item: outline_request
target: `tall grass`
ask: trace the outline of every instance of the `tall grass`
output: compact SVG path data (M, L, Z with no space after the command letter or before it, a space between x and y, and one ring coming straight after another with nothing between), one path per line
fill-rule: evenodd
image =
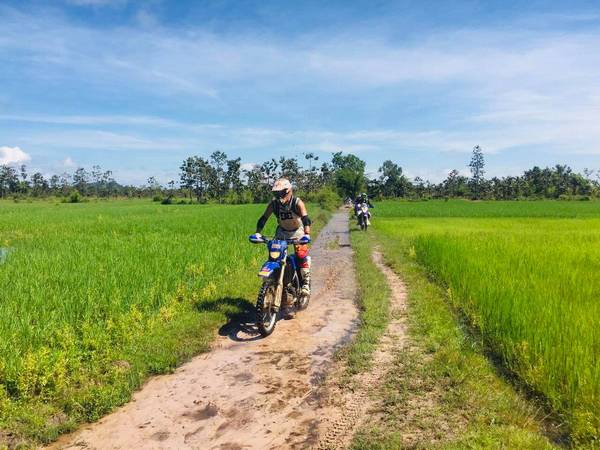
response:
M419 262L447 287L451 301L462 310L480 331L487 342L503 359L504 364L535 391L543 395L568 424L575 442L589 442L600 438L600 305L598 298L600 281L600 204L590 203L536 202L503 202L498 204L498 217L494 217L493 203L430 202L422 204L423 210L419 211L419 204L384 203L380 209L381 220L374 220L375 225L387 239L405 239ZM525 218L527 210L522 205L534 205L531 214L534 218ZM550 218L554 216L579 218Z
M258 284L255 272L265 249L249 245L245 236L251 233L264 206L258 205L228 206L163 206L148 202L122 201L78 204L16 204L0 202L0 248L11 248L0 268L0 428L38 441L47 441L83 420L93 420L129 398L130 393L149 374L166 371L197 352L206 350L219 325L224 324L227 315L241 312L249 307L254 299Z
M600 217L600 201L555 201L551 200L529 201L479 201L475 202L466 200L450 200L448 201L391 201L385 202L385 208L381 209L375 208L374 212L379 216L390 217L463 217L467 218L482 217L553 217L567 218Z

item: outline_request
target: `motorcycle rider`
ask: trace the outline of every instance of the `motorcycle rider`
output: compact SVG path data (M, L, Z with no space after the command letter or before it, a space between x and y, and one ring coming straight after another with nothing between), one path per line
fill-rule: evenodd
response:
M362 192L364 193L359 194L355 201L355 210L359 210L358 209L362 203L366 203L371 209L373 206L370 201L367 194L367 193Z
M374 208L369 199L367 193L361 193L355 200L354 206L354 210L356 218L358 219L360 212L361 207L363 203L366 203L369 208Z
M295 256L300 268L300 273L302 280L302 294L307 296L310 295L310 276L311 258L308 254L308 244L310 241L310 236L311 222L304 202L293 194L293 190L292 185L288 179L281 178L274 182L272 189L275 198L268 204L263 215L259 218L256 228L256 234L259 238L263 229L271 214L274 214L278 222L275 239L289 239L298 240L298 243L294 245ZM289 308L290 305L285 305Z

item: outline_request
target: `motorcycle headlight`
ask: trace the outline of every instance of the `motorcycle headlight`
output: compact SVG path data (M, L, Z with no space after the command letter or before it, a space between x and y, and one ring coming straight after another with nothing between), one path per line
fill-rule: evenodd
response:
M280 257L281 253L280 251L271 251L269 254L271 259L276 260Z

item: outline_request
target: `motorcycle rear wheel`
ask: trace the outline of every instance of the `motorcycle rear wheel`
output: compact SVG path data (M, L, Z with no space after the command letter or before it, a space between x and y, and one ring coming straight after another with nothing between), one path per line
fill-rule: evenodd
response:
M267 337L274 331L277 320L277 312L275 309L275 304L276 286L272 283L266 282L261 286L256 303L256 324L259 332L263 337Z

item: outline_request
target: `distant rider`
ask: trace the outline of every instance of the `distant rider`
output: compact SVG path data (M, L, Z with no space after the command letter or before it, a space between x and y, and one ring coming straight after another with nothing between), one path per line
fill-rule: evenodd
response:
M369 208L373 208L374 207L371 203L366 193L361 193L355 200L354 206L354 210L356 217L358 217L362 203L366 203Z
M278 222L275 239L285 239L298 240L298 244L294 246L296 259L300 268L300 273L302 280L302 295L310 295L310 274L311 258L308 254L308 244L310 240L311 221L304 203L300 198L294 196L292 186L289 180L282 178L273 183L272 191L275 198L268 204L265 211L258 221L256 228L256 232L259 237L270 215L274 214Z

